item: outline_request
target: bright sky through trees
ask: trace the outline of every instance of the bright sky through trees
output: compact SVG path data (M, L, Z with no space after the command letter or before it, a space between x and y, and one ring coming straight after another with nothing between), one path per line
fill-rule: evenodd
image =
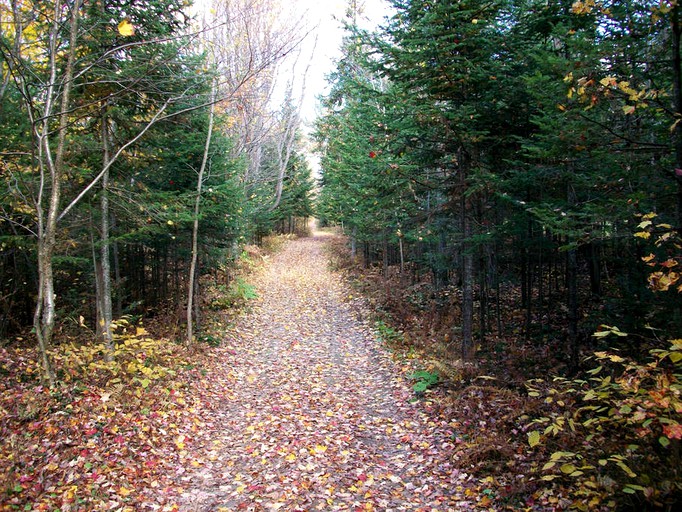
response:
M325 77L334 69L335 61L340 57L340 47L343 34L342 24L348 2L341 0L330 2L315 0L296 0L300 7L300 12L307 12L310 26L315 27L314 32L309 39L308 44L314 44L315 35L317 38L317 46L313 59L313 64L310 68L305 102L303 108L303 119L309 123L316 116L317 104L316 97L325 91L327 86ZM361 26L373 27L382 23L389 10L386 0L364 0L363 15L360 21Z
M301 54L295 65L296 55L292 56L288 62L281 64L278 78L280 93L274 97L274 103L281 102L288 81L293 77L298 86L293 92L300 92L303 85L303 79L307 69L305 85L305 96L302 106L301 116L305 125L310 125L317 114L318 96L324 93L327 87L326 77L334 68L336 59L340 57L340 47L343 35L343 22L349 1L345 0L326 1L314 0L276 0L281 6L281 11L292 20L292 26L301 18L307 19L303 25L310 31L301 47ZM390 9L386 0L360 0L362 14L359 24L363 27L374 27L382 23ZM195 8L197 12L207 11L211 0L195 0Z

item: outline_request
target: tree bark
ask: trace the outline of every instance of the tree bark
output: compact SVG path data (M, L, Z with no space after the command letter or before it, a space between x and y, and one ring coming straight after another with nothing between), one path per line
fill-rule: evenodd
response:
M474 257L471 245L472 227L471 213L472 209L471 200L467 193L467 178L469 166L468 157L462 149L459 153L460 170L461 217L462 245L461 257L462 265L462 336L461 355L464 360L472 360L475 352L473 336L474 314Z
M63 173L68 115L76 55L76 44L78 32L80 0L75 0L72 8L69 26L70 31L69 46L65 70L58 87L57 80L57 61L59 50L58 38L61 27L59 21L62 8L61 0L57 0L55 4L53 25L51 29L49 47L50 76L39 137L41 158L40 165L40 187L37 204L38 224L38 239L37 244L39 280L38 296L34 318L34 326L40 350L43 367L43 378L52 386L55 380L47 352L52 340L55 318L55 305L53 259L56 242L56 235L61 195L61 182ZM50 141L51 130L50 121L53 116L53 109L60 87L61 91L60 111L57 116L58 122L57 143L54 160ZM46 212L43 201L47 179L50 189L50 195ZM45 166L49 173L48 177L45 172Z
M575 249L570 249L567 253L566 277L567 281L568 322L569 355L572 368L578 367L579 351L578 324L578 300L577 277L578 268L577 263L577 255Z
M103 148L103 165L106 170L102 178L101 205L101 243L100 254L101 276L101 316L98 320L99 328L102 338L107 350L106 359L111 360L114 348L113 342L112 323L113 319L112 306L110 241L110 218L108 189L109 185L109 162L110 158L109 143L109 123L105 107L102 117L102 131L101 135Z
M682 58L680 54L682 33L682 26L680 20L680 14L681 6L675 3L671 12L672 52L673 76L673 92L674 112L676 117L674 127L673 134L675 157L675 165L674 176L677 182L676 227L678 231L682 230Z
M211 97L211 105L209 113L209 123L201 166L198 175L194 210L191 261L189 273L188 295L187 302L187 324L186 343L189 347L193 342L194 336L193 316L195 296L195 281L197 277L199 225L199 216L200 212L201 198L204 176L208 160L214 122L216 89L215 79L212 84Z
M464 210L462 220L463 241L462 246L462 354L463 360L469 360L473 359L474 353L473 330L474 316L474 260L469 239L471 236L471 221L466 210L468 206L468 200L464 197L462 201Z

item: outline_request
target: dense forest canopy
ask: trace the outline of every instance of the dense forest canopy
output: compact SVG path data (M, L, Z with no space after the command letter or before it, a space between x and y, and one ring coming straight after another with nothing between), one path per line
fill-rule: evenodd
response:
M680 384L682 313L680 267L682 260L682 74L680 44L682 7L677 0L470 0L452 1L392 0L394 12L377 32L360 31L351 16L340 59L315 130L323 166L317 216L324 222L342 226L350 239L350 256L367 267L388 318L428 353L453 361L461 380L474 376L462 394L493 399L504 390L525 387L522 396L545 403L516 402L529 446L546 454L546 460L532 470L546 482L562 482L571 488L570 507L582 510L673 510L680 499L679 443L682 438ZM480 456L481 476L497 457L514 469L516 457L503 452L519 430L491 430L505 439ZM376 327L390 339L404 339L382 321ZM464 416L474 406L454 407Z
M676 1L623 1L469 0L456 2L394 1L395 14L373 35L351 27L316 132L324 157L319 216L328 222L342 224L367 263L379 262L409 272L414 282L429 282L433 294L457 284L461 309L456 327L463 356L472 357L474 342L504 332L499 305L518 291L525 316L521 330L527 337L554 345L564 354L568 365L577 365L580 346L594 346L592 334L603 324L642 334L649 340L652 327L674 336L681 326L676 265L679 257L678 229L682 222L682 146L679 6Z

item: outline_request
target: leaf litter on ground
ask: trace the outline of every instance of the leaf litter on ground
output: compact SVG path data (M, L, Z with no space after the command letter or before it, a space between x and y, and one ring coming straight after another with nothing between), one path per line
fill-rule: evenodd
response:
M182 510L384 510L441 511L475 508L464 493L469 476L452 465L454 443L448 422L432 416L415 400L408 373L377 340L368 324L358 320L351 306L352 294L340 277L327 269L322 238L308 238L291 242L251 279L260 295L250 312L239 319L219 353L201 392L208 398L201 414L212 424L211 433L196 452L198 465L180 475L184 489L178 502Z
M395 360L357 313L359 300L338 275L328 270L323 237L293 240L248 279L256 286L258 297L233 326L214 318L212 330L223 339L219 347L192 354L166 340L150 341L145 330L134 329L125 342L116 367L99 364L96 348L62 352L62 387L52 391L39 386L34 348L2 348L3 385L0 391L2 473L0 510L264 510L454 511L486 508L490 500L476 491L479 480L458 469L453 454L457 446L451 419L430 409L428 401L414 401L411 365Z

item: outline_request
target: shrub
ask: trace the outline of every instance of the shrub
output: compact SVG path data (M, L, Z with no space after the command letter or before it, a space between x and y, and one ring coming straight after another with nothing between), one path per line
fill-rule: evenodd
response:
M222 295L212 300L209 307L214 310L221 310L244 307L250 300L254 300L258 298L255 286L250 284L240 277L236 277Z
M675 503L682 498L680 443L682 435L682 340L673 340L668 350L650 350L650 358L644 362L633 361L614 353L598 352L593 356L598 365L588 372L588 380L556 378L553 387L546 389L542 380L529 383L529 395L543 398L548 407L544 416L533 419L528 426L528 441L531 447L551 451L548 460L540 470L542 480L562 482L576 489L574 507L583 510L594 510L601 506L613 507L658 508Z
M418 370L413 373L410 377L411 379L416 381L413 386L413 390L418 394L424 393L426 390L431 388L437 385L439 381L439 377L438 373L431 372L424 370Z

